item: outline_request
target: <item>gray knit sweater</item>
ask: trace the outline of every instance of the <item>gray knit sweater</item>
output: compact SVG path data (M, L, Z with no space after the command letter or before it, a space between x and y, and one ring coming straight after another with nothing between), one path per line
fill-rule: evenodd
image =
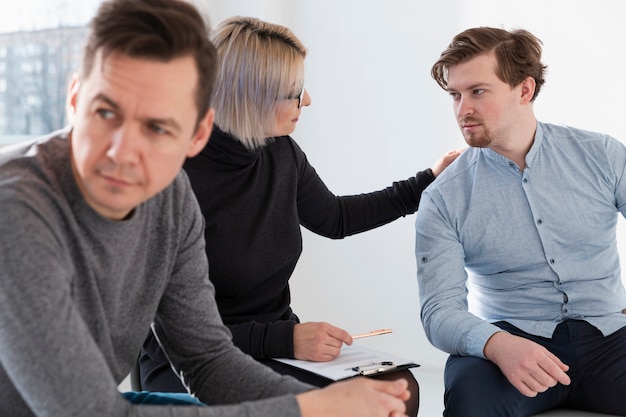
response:
M203 237L203 220L185 174L181 172L171 186L136 209L129 220L114 222L101 217L86 204L74 180L71 168L67 130L28 144L0 149L0 416L16 417L229 416L299 416L299 410L293 394L311 388L291 378L277 375L240 352L232 343L229 331L222 323L214 302L214 289L209 280ZM193 393L211 407L183 407L132 405L119 394L117 387L133 366L147 330L152 320L163 347Z

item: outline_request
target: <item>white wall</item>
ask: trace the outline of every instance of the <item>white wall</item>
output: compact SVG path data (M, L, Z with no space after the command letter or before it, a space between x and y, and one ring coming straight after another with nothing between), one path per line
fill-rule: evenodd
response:
M376 1L372 0L238 0L196 0L215 24L232 14L249 15L290 26L309 49L306 65L306 87L313 100L312 106L305 108L294 136L329 187L338 194L352 194L378 189L428 166L445 150L465 145L452 116L450 99L430 77L430 67L455 34L471 26L492 26L529 29L544 42L544 61L548 66L547 82L535 105L538 119L606 132L626 141L626 126L623 121L626 65L624 48L626 3L620 0L553 0L549 1L457 0L426 2L411 0ZM393 327L394 337L382 336L369 344L412 357L426 364L441 364L445 356L430 346L424 337L420 323L414 255L414 215L379 229L339 241L331 241L304 231L304 252L292 281L293 304L297 313L306 321L328 321L357 332L383 327Z

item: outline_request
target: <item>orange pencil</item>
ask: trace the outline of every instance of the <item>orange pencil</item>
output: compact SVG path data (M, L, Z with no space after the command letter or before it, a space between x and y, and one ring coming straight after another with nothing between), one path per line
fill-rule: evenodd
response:
M378 329L380 330L375 330L365 333L357 334L352 336L353 339L357 339L367 337L373 336L390 333L392 332L392 329Z

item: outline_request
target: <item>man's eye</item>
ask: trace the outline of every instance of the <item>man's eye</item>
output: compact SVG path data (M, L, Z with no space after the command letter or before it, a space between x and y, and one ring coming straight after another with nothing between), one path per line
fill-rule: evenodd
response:
M453 100L458 100L460 98L460 94L459 93L451 92L450 95Z
M152 124L149 126L150 130L159 135L168 135L169 133L169 131L156 124Z
M475 89L473 92L474 95L481 95L483 94L485 90L483 89Z
M107 119L106 120L112 119L115 117L115 113L107 109L99 109L95 112L103 119Z

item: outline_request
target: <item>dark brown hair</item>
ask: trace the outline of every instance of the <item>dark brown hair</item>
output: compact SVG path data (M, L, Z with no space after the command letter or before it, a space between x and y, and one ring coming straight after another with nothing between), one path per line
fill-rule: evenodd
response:
M535 99L545 81L544 77L547 66L543 65L541 61L542 47L542 42L530 32L521 29L510 31L504 29L485 27L467 29L455 36L447 49L442 52L440 58L432 67L431 74L434 79L443 89L447 91L447 71L450 67L467 61L479 55L494 52L498 65L496 72L498 78L512 87L516 87L525 79L530 76L535 80L535 91L531 101Z
M102 3L90 24L90 32L84 52L80 73L81 78L88 77L93 68L96 53L101 50L103 59L114 52L134 58L141 58L163 62L190 55L195 59L198 73L198 84L196 94L196 101L198 112L198 122L204 117L209 108L216 75L216 51L209 37L209 29L203 18L192 4L181 0L109 0Z

